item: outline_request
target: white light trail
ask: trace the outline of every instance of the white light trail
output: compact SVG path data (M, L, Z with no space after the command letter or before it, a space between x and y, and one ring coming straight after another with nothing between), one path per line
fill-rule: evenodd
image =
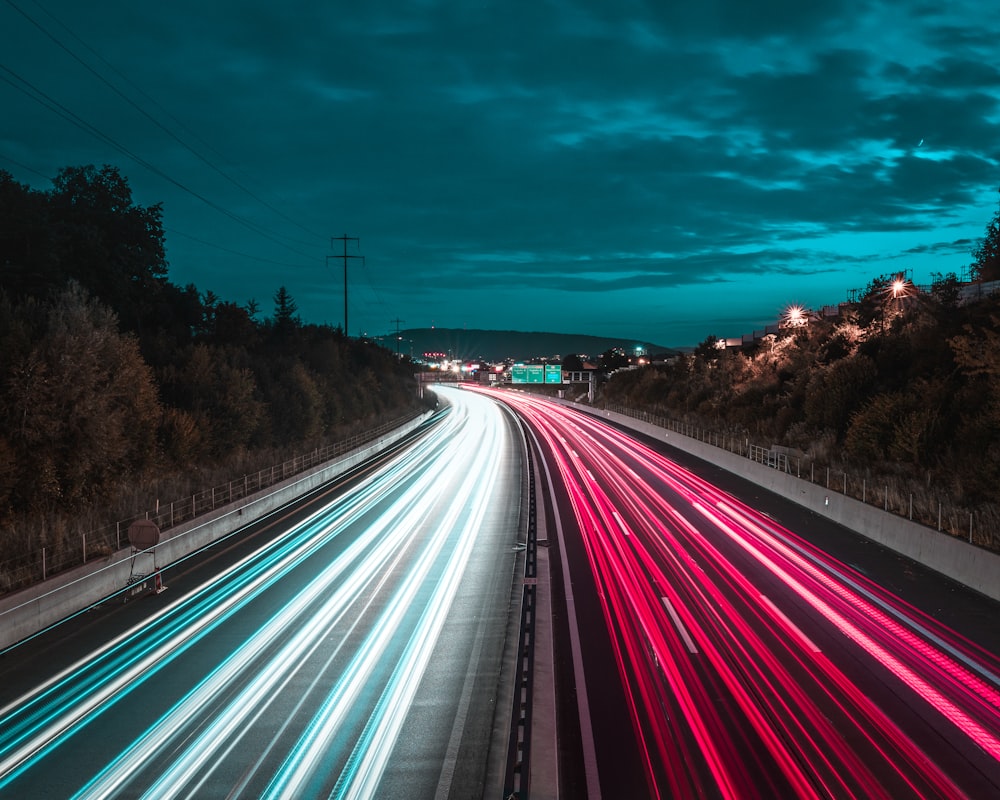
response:
M436 430L364 480L350 496L331 503L206 584L180 598L101 649L0 711L0 791L82 731L82 727L141 688L148 691L152 678L292 572L331 551L337 554L228 652L182 696L169 706L73 796L80 799L128 795L161 800L208 792L229 758L245 764L239 786L248 788L258 772L282 765L276 773L259 775L255 786L269 785L267 797L297 797L334 791L341 797L368 797L376 792L444 626L483 525L495 489L503 478L509 431L506 419L493 402L466 393ZM273 738L261 748L239 747L249 732L266 721ZM314 701L307 705L286 693L304 684ZM153 776L148 764L169 757ZM364 713L361 738L351 733ZM280 713L296 713L297 719L272 720ZM325 549L343 537L347 544L334 550ZM338 764L342 774L330 773L330 764Z

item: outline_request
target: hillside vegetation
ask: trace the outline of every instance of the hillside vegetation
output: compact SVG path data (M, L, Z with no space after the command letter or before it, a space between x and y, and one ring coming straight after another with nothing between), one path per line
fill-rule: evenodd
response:
M668 364L615 374L603 392L604 400L675 417L763 443L795 448L812 460L876 478L876 483L902 482L910 496L944 495L951 503L983 512L993 543L1000 539L1000 361L1000 209L971 253L970 283L961 284L954 274L937 275L930 289L916 288L901 275L875 277L855 303L840 306L838 316L826 319L807 314L789 314L776 334L770 334L748 349L726 349L710 336L691 353Z
M288 453L316 447L417 408L413 369L373 343L347 339L340 329L303 324L286 289L276 288L273 314L262 314L255 301L243 306L168 280L159 206L141 207L133 203L127 181L113 167L63 169L49 192L34 191L0 170L0 482L0 574L4 561L44 547L57 550L83 528L126 516L158 498L171 499L209 482L271 465Z
M911 493L919 501L942 499L965 510L966 530L969 511L975 510L983 520L1000 520L1000 295L960 301L958 281L951 275L937 280L928 292L907 284L894 291L892 276L873 280L858 304L842 307L840 316L787 325L748 349L718 349L715 339L706 339L694 352L670 363L615 373L604 388L602 400L680 419L765 446L779 445L799 451L804 459L866 478L869 487L892 483L904 498ZM925 516L934 516L937 506L923 501Z

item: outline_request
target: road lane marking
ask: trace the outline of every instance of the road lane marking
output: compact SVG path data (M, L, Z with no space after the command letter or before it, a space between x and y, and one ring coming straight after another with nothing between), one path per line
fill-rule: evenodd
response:
M665 607L680 635L689 653L696 654L699 652L693 640L667 597L663 596L661 600Z

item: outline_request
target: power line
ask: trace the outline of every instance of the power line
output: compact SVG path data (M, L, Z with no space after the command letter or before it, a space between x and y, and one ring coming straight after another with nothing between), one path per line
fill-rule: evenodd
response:
M318 237L322 235L308 229L235 179L185 141L165 125L144 109L85 61L76 53L12 0L6 0L7 4L27 20L66 53L130 106L219 175L246 194L283 219L309 234ZM162 107L117 70L51 13L36 3L38 7L65 30L78 42L121 78L157 106Z
M276 243L305 258L315 257L299 251L272 235L256 224L230 211L182 183L84 120L66 107L6 66L0 63L0 69L15 80L0 75L1 80L18 90L59 116L104 142L116 150L183 191L189 194L230 219L246 227L255 233Z
M241 252L198 237L188 233L164 226L163 231L173 236L177 236L192 240L202 245L216 249L242 258L283 267L302 268L303 264L296 264L274 260ZM34 174L46 180L51 180L51 177L44 174L21 162L7 155L0 153L0 158L24 170Z
M164 231L173 235L189 239L198 243L242 258L283 267L289 267L299 269L304 265L284 262L274 260L241 252L209 241L193 235L174 229L164 227Z
M50 180L50 177L32 168L9 156L0 153L0 158L13 164L19 168L34 174L46 180Z

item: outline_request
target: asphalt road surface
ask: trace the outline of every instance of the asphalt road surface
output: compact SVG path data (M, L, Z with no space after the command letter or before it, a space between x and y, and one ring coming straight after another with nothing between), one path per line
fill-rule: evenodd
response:
M490 764L504 759L489 750L494 727L509 713L501 670L521 518L522 452L508 414L486 399L468 395L423 435L329 487L163 572L164 593L123 604L120 600L97 608L0 655L0 798L479 797L491 779Z
M573 613L565 612L562 694L571 697L579 712L578 745L564 753L563 780L573 788L567 795L612 798L988 798L1000 796L1000 677L998 605L770 494L663 446L652 447L594 418L521 392L498 395L530 424L545 462L553 509L546 521L554 559L566 565ZM685 460L713 483L683 468Z
M521 448L512 421L493 399L444 388L454 405L439 425L344 479L164 572L165 593L125 604L110 602L0 655L0 798L167 797L494 797L501 782L511 695L508 666L524 514ZM551 563L558 771L532 754L568 798L992 798L1000 792L1000 606L768 492L675 450L523 393L496 394L526 421L539 457L539 541Z

